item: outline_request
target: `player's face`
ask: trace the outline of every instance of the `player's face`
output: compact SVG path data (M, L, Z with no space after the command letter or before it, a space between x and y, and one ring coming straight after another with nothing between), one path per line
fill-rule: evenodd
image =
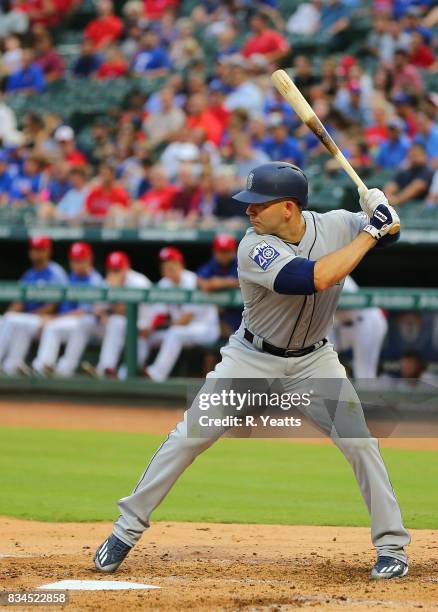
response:
M274 203L260 204L251 204L247 207L246 212L254 229L257 234L270 234L274 235L279 231L286 220L285 215L285 202L272 202Z
M181 277L181 275L183 268L180 262L176 261L168 260L170 261L165 261L161 263L161 273L162 277L166 277L174 283L179 284Z
M89 259L83 260L77 260L73 259L69 261L70 265L70 268L73 273L79 276L87 276L89 272L91 267L91 263Z
M48 263L50 256L50 249L30 249L29 254L29 258L31 262L34 266L42 266Z
M215 250L214 255L216 259L221 266L226 266L230 264L235 258L236 254L234 250Z

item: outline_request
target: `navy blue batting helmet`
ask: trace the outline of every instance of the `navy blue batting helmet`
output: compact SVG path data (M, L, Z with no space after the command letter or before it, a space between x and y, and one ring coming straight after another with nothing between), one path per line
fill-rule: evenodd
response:
M232 196L234 200L249 204L261 204L289 198L297 200L303 209L307 207L308 201L308 181L303 171L298 167L292 164L285 162L268 162L257 167L249 173L247 180L247 188Z

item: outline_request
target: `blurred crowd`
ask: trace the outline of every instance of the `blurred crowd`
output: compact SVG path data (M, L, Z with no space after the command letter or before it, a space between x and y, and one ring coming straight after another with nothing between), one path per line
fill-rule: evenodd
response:
M127 372L123 357L127 330L126 303L92 303L70 300L59 303L45 303L35 300L10 303L0 321L0 373L10 376L23 375L54 376L68 378L79 372L102 378L126 378ZM160 382L167 379L177 362L183 348L192 346L205 347L204 369L208 372L217 361L219 347L240 325L242 312L238 309L220 308L209 304L191 303L176 305L144 302L139 304L137 322L137 358L139 375ZM41 235L30 238L29 247L30 268L22 275L20 282L24 285L51 285L89 288L96 287L138 289L147 289L152 286L148 276L132 269L129 255L123 251L112 251L107 254L103 275L95 269L92 246L84 242L74 242L68 250L69 271L52 259L53 245L49 236ZM187 269L183 252L172 245L159 250L156 260L149 263L151 274L158 268L161 276L157 286L163 289L177 288L210 292L237 288L237 241L232 235L218 234L213 241L211 257L195 272ZM97 363L82 359L89 342L100 345ZM32 342L38 343L37 351L32 357Z
M63 40L58 28L66 25L80 3L74 0L3 0L0 4L0 65L3 93L0 102L0 207L32 207L46 222L96 223L119 227L135 227L173 221L179 225L209 225L214 218L244 224L244 212L230 198L242 185L250 169L266 161L281 159L309 169L316 166L334 177L340 172L334 162L271 85L269 76L276 67L286 67L348 158L364 177L381 172L390 202L400 206L416 200L429 207L438 205L438 90L437 32L438 7L428 0L376 0L366 5L355 0L315 0L300 3L290 14L274 0L204 0L195 4L190 16L181 16L184 3L177 0L131 0L114 6L111 0L96 1L95 16L88 20L78 52L67 63L54 42ZM18 122L9 102L16 95L37 96L64 79L74 79L80 89L92 80L118 80L132 77L158 82L157 89L148 95L139 90L131 91L122 106L94 122L85 140L59 114L27 112ZM328 52L321 58L298 53L293 43L314 37L325 39ZM369 20L369 32L354 53L346 51L349 30L357 19Z

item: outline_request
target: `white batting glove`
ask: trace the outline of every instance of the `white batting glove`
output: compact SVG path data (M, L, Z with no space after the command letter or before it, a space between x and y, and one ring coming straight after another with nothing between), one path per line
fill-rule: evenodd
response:
M359 202L362 209L366 214L371 219L374 213L374 212L378 206L382 204L386 206L389 206L388 200L383 192L379 189L375 188L368 190L360 187L358 190L360 198Z
M400 223L398 215L394 208L388 205L379 204L372 216L369 223L362 229L371 235L375 240L379 240L389 233L393 226Z

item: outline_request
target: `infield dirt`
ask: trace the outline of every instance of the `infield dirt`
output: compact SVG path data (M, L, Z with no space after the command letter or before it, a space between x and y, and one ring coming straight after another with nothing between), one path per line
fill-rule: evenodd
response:
M412 543L409 549L411 568L408 576L400 580L374 582L368 577L374 557L368 528L188 523L154 523L113 579L161 586L158 591L72 592L67 610L194 610L217 611L222 610L281 611L304 607L328 610L368 610L377 608L399 610L438 609L438 531L412 530ZM110 533L110 523L44 523L6 518L0 518L0 590L29 590L50 582L69 579L106 580L110 577L94 572L92 559L96 546ZM182 411L94 406L74 406L70 404L5 404L0 404L0 426L17 426L164 433L173 427ZM385 440L384 445L408 448L438 449L436 439L406 440ZM326 443L322 438L299 442Z

